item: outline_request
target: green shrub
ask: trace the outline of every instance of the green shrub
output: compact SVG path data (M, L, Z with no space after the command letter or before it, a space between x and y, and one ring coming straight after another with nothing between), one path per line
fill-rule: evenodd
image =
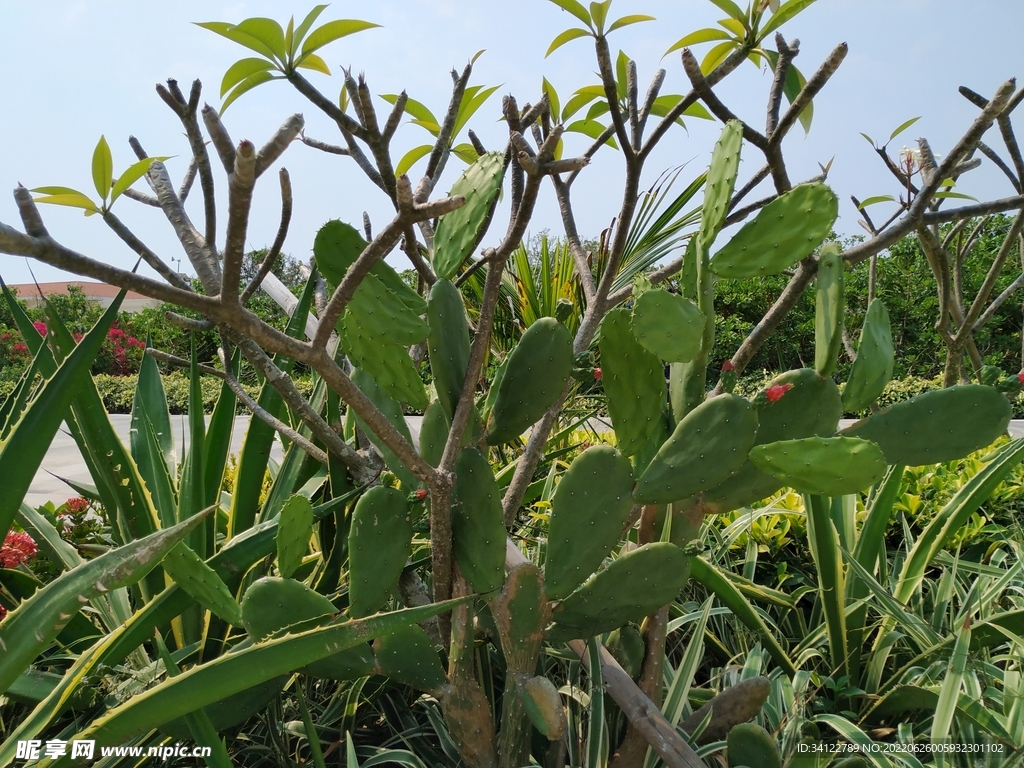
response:
M122 376L96 375L94 379L107 412L113 414L130 413L137 380L136 375ZM187 375L181 371L175 371L162 377L169 409L172 414L185 414L188 410L188 394L189 384ZM204 409L205 413L211 413L221 391L222 384L220 380L212 376L202 376L201 381ZM311 378L296 379L296 384L305 397L309 396L312 390ZM259 385L243 383L243 388L255 399L259 394ZM243 405L239 405L238 412L247 412Z

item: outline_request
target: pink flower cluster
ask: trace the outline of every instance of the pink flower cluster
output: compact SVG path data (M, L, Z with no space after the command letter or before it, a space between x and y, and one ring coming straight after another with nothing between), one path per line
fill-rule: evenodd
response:
M65 506L68 511L74 513L79 513L85 511L88 507L89 503L88 500L83 497L74 497L69 499L65 502Z
M38 547L35 541L28 533L9 531L0 550L0 567L9 568L15 568L34 557L38 551Z

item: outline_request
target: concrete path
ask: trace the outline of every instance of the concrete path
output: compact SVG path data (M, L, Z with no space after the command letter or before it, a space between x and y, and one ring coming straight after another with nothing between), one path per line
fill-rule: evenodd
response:
M59 504L77 494L63 479L92 484L92 480L75 443L64 425L62 425L32 482L26 501L33 507L49 501ZM176 451L179 459L188 443L187 416L172 416L172 425L174 430ZM249 416L236 416L230 451L235 454L240 450L249 422ZM110 420L116 432L126 446L129 442L130 415L110 415ZM1015 420L1010 423L1009 432L1012 437L1024 437L1024 420ZM407 417L414 442L418 443L421 417ZM272 458L277 461L282 460L282 448L280 442L276 441L272 450ZM604 420L594 418L592 426L599 431L610 429ZM853 421L845 420L840 425L844 426Z

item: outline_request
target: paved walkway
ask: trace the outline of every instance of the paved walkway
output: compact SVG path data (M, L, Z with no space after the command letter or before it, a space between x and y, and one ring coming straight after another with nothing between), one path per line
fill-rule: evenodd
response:
M35 507L49 500L59 504L77 493L63 481L67 479L92 485L92 480L75 443L63 424L47 453L39 470L35 476L25 501ZM179 459L183 454L183 446L188 446L187 416L172 416L172 424L175 435L175 447ZM240 450L249 422L249 416L236 416L230 451L236 453ZM110 420L116 432L124 444L128 446L129 438L130 415L110 415ZM1014 438L1024 436L1024 420L1015 420L1010 423L1009 432ZM418 443L421 417L407 417L414 441ZM272 452L272 458L277 461L282 460L282 446L276 440ZM595 429L609 429L602 421L595 419ZM843 425L852 422L844 420Z

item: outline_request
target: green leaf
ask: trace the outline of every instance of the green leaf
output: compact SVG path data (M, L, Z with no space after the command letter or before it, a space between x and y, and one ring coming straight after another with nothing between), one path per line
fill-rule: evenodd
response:
M92 163L92 174L95 187L101 199L105 202L111 190L113 169L111 152L104 136L101 135L93 154Z
M578 28L570 28L557 35L551 43L545 54L545 59L549 56L556 50L572 40L582 37L590 36L591 32L587 30ZM550 1L555 2L555 0Z
M737 42L742 41L745 37L747 30L745 24L730 18L726 19L723 19L718 22L723 28L734 35Z
M868 206L884 202L892 202L896 200L890 195L880 195L868 198L861 202L857 209L862 210Z
M225 99L222 103L221 110L222 115L230 105L235 100L248 91L266 82L282 78L281 76L275 75L268 71L263 72L258 72L237 85Z
M767 24L762 28L758 36L758 41L765 38L768 35L812 4L816 0L787 0L771 18Z
M285 49L289 57L294 55L294 44L295 40L294 33L294 16L291 16L285 30L285 37L284 41L285 45Z
M269 59L273 60L275 56L274 51L258 39L249 34L239 30L235 25L224 22L203 22L196 25L220 35L262 55Z
M405 108L405 112L414 118L427 123L438 125L438 120L430 110L422 103L414 99L407 97ZM393 106L397 102L398 94L384 94L380 97Z
M292 46L290 54L293 58L296 54L303 39L315 21L328 6L325 4L315 6L303 20L296 29L293 38Z
M588 111L585 119L588 121L593 121L597 118L609 112L610 108L608 102L601 100L603 101L598 101L593 104Z
M476 150L471 144L466 143L462 143L451 148L451 153L455 155L468 164L474 163L479 157L479 156Z
M312 32L302 45L302 53L303 57L336 40L355 33L381 26L375 23L351 19L341 19L326 23Z
M436 137L440 134L440 125L433 122L416 119L409 121L413 124L418 125L428 131L432 135Z
M395 170L397 176L407 173L409 170L417 161L431 152L433 148L431 145L421 145L410 150L401 158Z
M546 77L542 77L542 92L548 96L550 112L556 122L560 113L560 106L558 96L556 91Z
M977 198L966 194L949 191L939 191L932 196L935 198L954 198L971 200L977 202Z
M706 75L715 69L739 44L733 40L729 40L713 47L706 55L701 64L701 71Z
M593 139L597 139L605 130L606 126L596 121L586 120L580 120L572 123L566 127L565 131L581 133L588 136ZM606 143L617 150L617 145L613 138L609 138Z
M467 89L459 108L456 121L453 127L453 136L457 135L467 122L486 101L500 86L496 86L485 88L479 86L475 86L471 89Z
M273 62L261 58L247 57L235 62L226 72L222 79L220 94L221 98L233 87L253 74L274 68Z
M875 147L875 143L872 138L865 133L861 132L860 131L860 135L874 148Z
M619 99L625 99L627 86L627 70L629 58L621 49L616 59L616 91Z
M603 34L605 21L607 17L607 12L612 0L603 0L600 2L596 1L590 3L590 14L599 34Z
M620 18L614 22L607 31L608 33L632 24L648 21L656 21L656 18L652 16L643 14L632 14Z
M88 213L98 213L100 209L87 197L81 193L76 192L72 194L59 194L49 195L34 199L36 203L54 204L85 209Z
M591 17L583 5L575 0L551 0L549 1L571 14L591 28Z
M717 40L727 40L731 39L728 33L720 29L712 28L707 28L698 30L683 37L666 50L665 55L681 49L687 47L697 44Z
M903 132L919 120L920 116L909 119L900 125L890 134L889 141L890 141Z
M143 159L133 164L127 169L114 181L111 193L110 205L136 181L148 172L150 167L153 162L163 162L170 158L170 156L157 156Z
M711 2L728 15L742 24L746 24L746 14L731 0L709 0Z
M603 90L598 93L591 92L587 89L579 89L569 100L565 105L561 117L563 122L577 112L584 106L597 98L603 97Z
M320 72L327 75L331 74L328 66L324 60L319 56L315 54L308 54L302 57L296 65L296 67Z
M235 30L251 37L265 45L282 64L286 61L287 55L284 38L284 33L279 23L272 19L261 17L254 17L244 20L235 26Z
M310 501L302 495L294 494L283 505L280 514L276 539L278 567L282 577L287 578L291 577L299 567L308 550L313 524L313 510Z

